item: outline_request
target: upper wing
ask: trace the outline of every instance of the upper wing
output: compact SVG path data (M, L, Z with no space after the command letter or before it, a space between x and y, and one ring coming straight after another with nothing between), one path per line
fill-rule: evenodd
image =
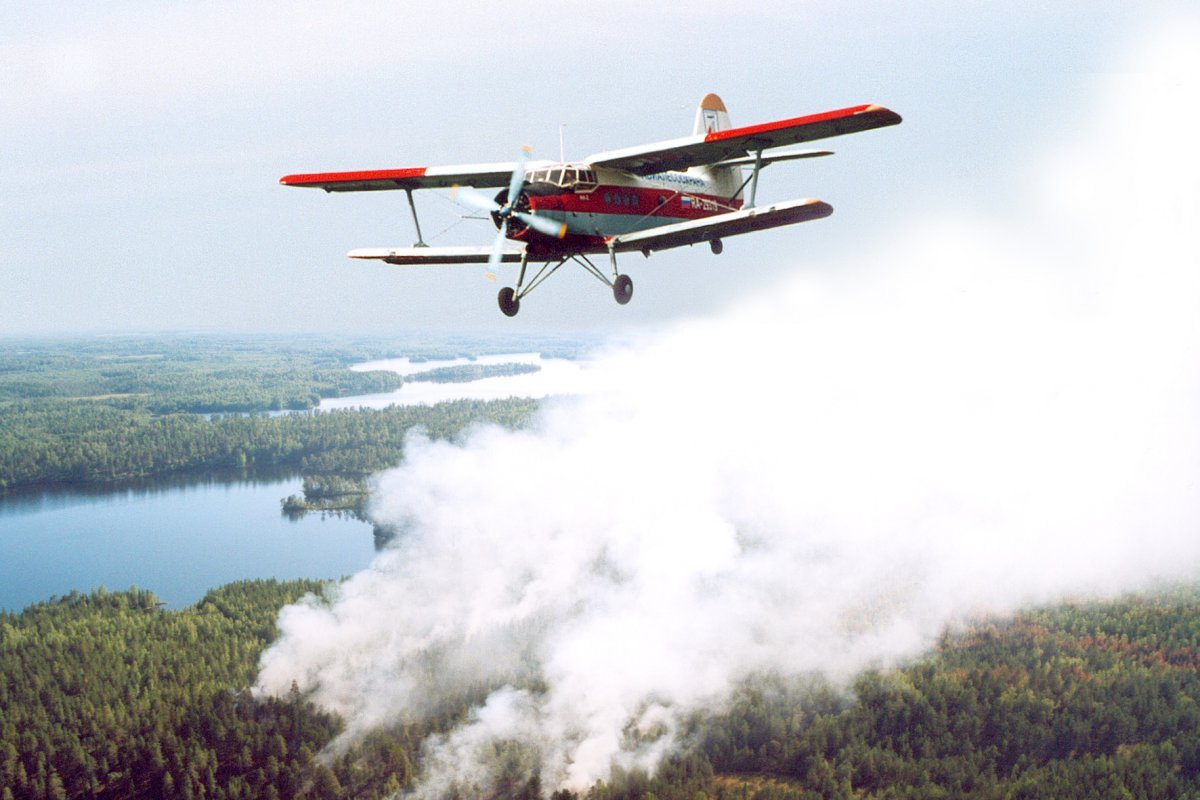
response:
M518 166L517 162L357 171L285 175L279 181L282 185L321 188L328 192L439 188L461 185L483 188L508 186L513 172ZM526 164L526 169L540 167L540 163Z
M399 265L487 263L492 252L492 247L427 247L355 249L347 254L349 258L382 260L387 263ZM506 263L517 262L521 260L522 249L507 248L501 251L500 261Z
M637 250L654 251L692 244L784 225L798 223L829 216L834 211L830 205L814 198L782 202L649 229L615 236L608 243L617 251Z
M823 113L687 137L653 144L596 154L586 159L592 166L617 168L640 175L645 175L726 161L764 149L794 144L898 124L903 120L899 115L879 105L862 105Z

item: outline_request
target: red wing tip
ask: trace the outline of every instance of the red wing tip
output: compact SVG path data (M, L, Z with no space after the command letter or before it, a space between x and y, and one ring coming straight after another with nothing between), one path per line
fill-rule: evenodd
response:
M425 177L427 171L426 167L393 169L299 174L286 175L278 181L282 184L306 186L313 185L382 182L388 181L397 182Z

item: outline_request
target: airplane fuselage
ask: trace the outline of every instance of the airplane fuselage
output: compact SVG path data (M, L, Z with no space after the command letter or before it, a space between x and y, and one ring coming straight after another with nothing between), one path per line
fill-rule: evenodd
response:
M509 237L541 252L605 252L608 237L680 222L690 221L740 209L742 205L740 170L703 168L638 176L621 170L574 165L556 165L531 169L523 191L530 210L538 215L566 225L566 235L556 240L528 228L510 229Z

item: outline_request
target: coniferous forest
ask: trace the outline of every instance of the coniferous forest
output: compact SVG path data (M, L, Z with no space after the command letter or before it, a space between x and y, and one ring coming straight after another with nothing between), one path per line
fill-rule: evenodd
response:
M799 800L803 798L1181 798L1200 793L1200 591L1191 589L1154 600L1131 598L1106 604L1066 605L983 622L943 638L934 652L905 668L862 675L849 687L834 687L813 678L762 677L743 686L726 712L694 720L688 747L666 761L657 774L620 773L577 800ZM0 797L7 798L296 797L321 798L383 798L411 785L420 771L420 742L464 719L468 709L446 709L440 718L378 731L340 756L318 756L341 724L294 692L283 699L254 698L248 691L280 606L320 587L316 582L247 581L215 589L192 608L165 611L148 591L77 593L0 617ZM534 780L508 786L504 796L532 799L541 790Z

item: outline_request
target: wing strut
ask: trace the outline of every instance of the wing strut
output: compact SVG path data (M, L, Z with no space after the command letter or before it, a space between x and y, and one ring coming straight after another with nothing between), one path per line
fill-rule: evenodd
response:
M755 160L752 174L749 207L753 208L756 204L756 195L759 175L762 165L762 149L755 150Z
M417 234L417 241L414 243L413 247L429 247L423 240L423 236L420 228L418 216L415 207L412 188L405 188L405 190L416 230Z
M749 185L750 187L750 195L749 202L743 206L744 210L756 207L756 197L758 181L758 177L761 170L770 161L764 162L761 149L755 151L752 172L730 197L731 201L735 198Z

